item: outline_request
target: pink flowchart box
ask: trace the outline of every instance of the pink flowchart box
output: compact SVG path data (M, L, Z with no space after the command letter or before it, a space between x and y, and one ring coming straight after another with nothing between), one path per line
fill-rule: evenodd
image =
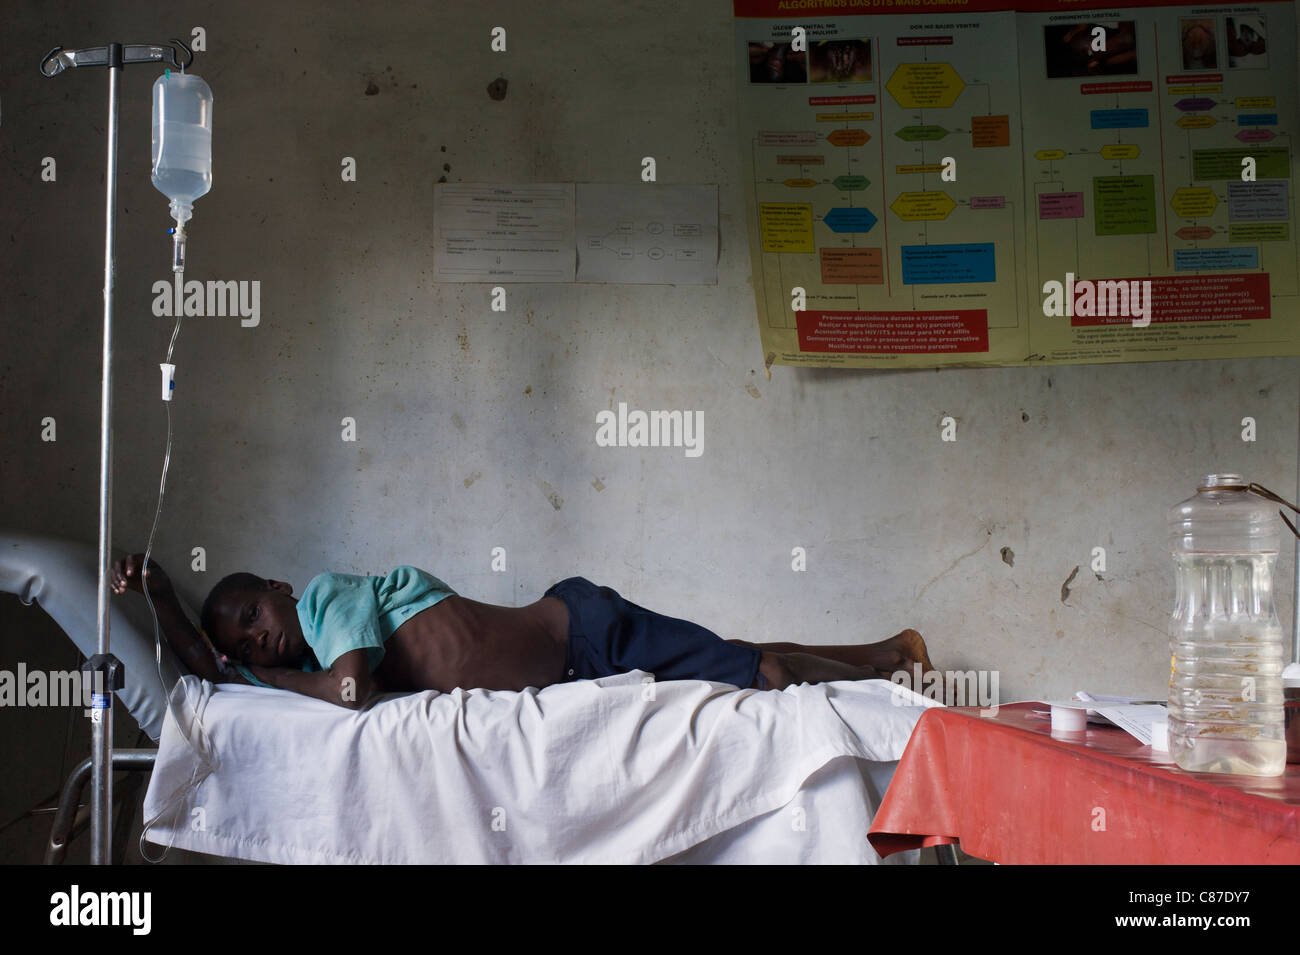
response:
M1082 192L1060 192L1058 193L1043 193L1038 196L1039 202L1039 219L1059 219L1080 218L1084 217L1084 198Z

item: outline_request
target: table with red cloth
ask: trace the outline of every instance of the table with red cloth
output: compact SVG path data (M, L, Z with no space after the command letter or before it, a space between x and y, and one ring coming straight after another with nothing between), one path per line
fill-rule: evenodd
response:
M1053 735L1049 720L1035 714L1048 708L1042 703L1017 703L984 710L978 707L931 708L920 717L867 836L881 856L907 849L958 843L974 857L1007 864L1181 864L1300 863L1300 765L1289 765L1283 777L1258 777L1184 772L1165 752L1155 751L1119 728L1091 726L1083 733Z

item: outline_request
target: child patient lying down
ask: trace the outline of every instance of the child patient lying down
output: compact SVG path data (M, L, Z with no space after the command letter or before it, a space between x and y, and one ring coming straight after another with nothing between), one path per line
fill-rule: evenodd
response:
M184 614L167 573L152 559L143 575L167 641L190 672L213 682L240 682L282 688L356 709L378 692L485 688L511 691L644 669L660 680L698 679L761 689L781 689L796 683L885 678L893 670L933 670L922 635L910 629L870 645L818 646L726 640L697 624L651 612L580 576L561 580L534 603L518 609L481 603L460 596L440 580L412 566L399 566L384 577L325 573L313 577L297 599L290 584L241 572L219 580L205 600L200 617L202 632L234 671L225 670ZM142 591L143 553L120 558L111 570L113 592Z

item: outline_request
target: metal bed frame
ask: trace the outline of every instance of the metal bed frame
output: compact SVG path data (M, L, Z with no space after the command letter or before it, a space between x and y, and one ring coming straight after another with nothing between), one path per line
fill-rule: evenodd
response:
M81 800L87 782L90 778L94 762L92 757L87 757L76 765L65 781L60 794L52 828L48 839L44 856L44 865L58 865L64 861L68 844L91 823L92 806L81 806ZM147 773L154 768L157 750L141 748L113 748L111 755L111 769ZM112 843L119 855L124 852L126 839L133 814L126 809L132 803L124 798L112 836ZM136 776L130 790L138 789L142 777Z

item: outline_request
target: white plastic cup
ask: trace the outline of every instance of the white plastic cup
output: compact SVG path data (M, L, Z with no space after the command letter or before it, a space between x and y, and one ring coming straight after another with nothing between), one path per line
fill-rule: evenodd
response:
M1065 706L1051 705L1051 729L1055 732L1067 732L1074 733L1087 731L1087 709L1083 707L1077 708Z

